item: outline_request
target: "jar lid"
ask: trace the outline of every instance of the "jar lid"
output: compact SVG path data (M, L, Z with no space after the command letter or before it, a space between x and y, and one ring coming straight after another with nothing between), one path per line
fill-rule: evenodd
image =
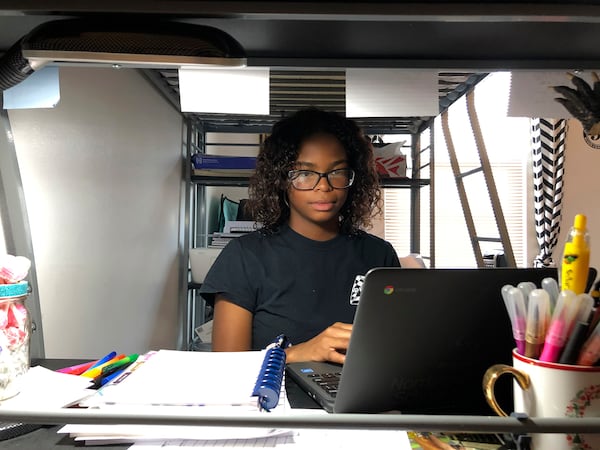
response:
M26 295L28 292L28 281L22 281L17 283L11 284L0 284L0 297L10 297Z

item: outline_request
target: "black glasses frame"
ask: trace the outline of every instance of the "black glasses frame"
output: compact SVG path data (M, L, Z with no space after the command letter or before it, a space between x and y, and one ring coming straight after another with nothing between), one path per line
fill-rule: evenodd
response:
M345 168L341 169L336 169L323 173L312 170L305 169L293 170L288 171L288 178L290 181L290 183L294 189L305 191L314 190L319 183L322 178L326 178L329 185L332 189L347 189L353 184L355 176L355 171L350 168ZM318 175L318 178L313 186L309 188L300 188L295 185L294 182L297 176L303 172L307 172ZM343 171L349 173L348 179L349 179L348 185L344 187L337 187L333 185L329 177L332 173L341 172Z

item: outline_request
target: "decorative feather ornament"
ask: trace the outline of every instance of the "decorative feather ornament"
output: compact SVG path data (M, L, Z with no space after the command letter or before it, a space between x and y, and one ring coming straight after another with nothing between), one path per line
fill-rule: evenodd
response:
M592 72L593 83L593 87L588 84L585 80L571 73L567 74L576 89L566 86L553 86L554 91L563 96L554 99L563 105L572 116L581 122L585 132L589 135L600 135L600 78L596 72Z

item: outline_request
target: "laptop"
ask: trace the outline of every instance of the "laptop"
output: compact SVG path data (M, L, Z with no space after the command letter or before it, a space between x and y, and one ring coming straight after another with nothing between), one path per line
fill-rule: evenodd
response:
M318 362L288 363L285 373L326 410L337 413L367 413L398 412L406 414L479 415L496 415L485 401L482 388L482 378L487 368L496 363L512 364L511 351L515 346L510 321L501 296L501 288L507 284L517 285L521 281L532 281L539 287L545 277L557 278L557 270L548 268L422 269L376 268L367 272L362 289L344 365ZM497 399L504 410L513 410L511 377L501 377L496 384Z

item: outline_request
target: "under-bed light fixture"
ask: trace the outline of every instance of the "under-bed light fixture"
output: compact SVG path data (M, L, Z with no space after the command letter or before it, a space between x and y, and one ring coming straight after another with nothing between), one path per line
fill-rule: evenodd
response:
M136 18L129 21L72 19L47 22L37 27L25 36L0 58L0 90L5 90L21 81L33 72L49 64L56 65L83 65L138 68L225 67L242 67L246 65L245 51L235 39L221 30L211 27L177 22L140 20Z
M436 70L419 70L387 68L383 69L359 68L347 68L346 73L346 117L411 117L436 116L439 112L439 105L437 79L438 75Z
M212 113L267 115L271 112L269 102L270 98L269 89L270 85L269 68L253 67L249 68L215 68L205 69L179 68L179 82L181 112Z

